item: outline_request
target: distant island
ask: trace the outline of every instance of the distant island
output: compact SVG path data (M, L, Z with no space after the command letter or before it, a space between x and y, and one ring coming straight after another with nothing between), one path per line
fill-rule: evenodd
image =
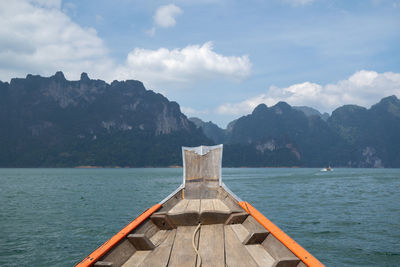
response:
M322 114L311 107L293 107L282 101L271 107L261 104L250 114L239 118L230 123L225 130L210 122L205 122L197 118L187 118L181 111L178 103L170 101L162 95L146 89L139 80L115 81L109 84L101 80L91 80L85 72L78 81L67 81L61 71L50 77L43 77L36 75L12 79L9 83L0 81L0 121L1 125L0 140L0 167L79 167L99 166L142 167L161 167L176 166L181 163L181 146L210 145L220 143L224 144L223 167L277 167L281 166L318 167L330 165L337 167L400 167L400 100L395 96L388 96L368 109L354 105L345 105L334 110L330 116L326 113Z

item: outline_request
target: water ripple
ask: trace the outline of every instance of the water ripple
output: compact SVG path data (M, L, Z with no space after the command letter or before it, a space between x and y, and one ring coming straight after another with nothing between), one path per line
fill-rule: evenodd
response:
M71 266L83 258L126 225L144 210L158 202L171 192L181 183L182 169L0 169L0 255L0 266ZM252 204L310 252L328 266L398 266L400 259L400 170L392 169L337 169L329 173L323 173L316 169L275 169L271 168L249 169L229 169L223 169L224 181L238 196Z

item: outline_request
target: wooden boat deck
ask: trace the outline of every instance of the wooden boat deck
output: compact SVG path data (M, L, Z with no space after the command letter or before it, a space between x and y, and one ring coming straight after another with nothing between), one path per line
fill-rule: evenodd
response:
M259 244L247 245L243 245L237 232L233 225L214 224L212 225L202 225L196 235L195 243L201 257L203 267L234 266L273 266L275 259ZM126 263L121 266L126 267L151 266L195 266L199 259L192 246L192 239L196 226L180 226L176 229L165 231L160 231L150 240L159 242L158 246L153 250L148 250L138 251L131 256Z
M161 212L171 219L176 217L179 224L188 224L192 221L192 225L180 225L173 229L165 230L158 230L154 233L153 227L148 227L144 230L139 232L144 232L144 239L148 238L152 245L142 249L140 244L134 243L138 250L121 266L126 267L151 266L199 266L200 259L193 247L193 239L201 258L201 266L206 267L217 266L276 266L279 262L283 263L281 257L273 257L262 244L269 233L250 217L243 218L243 213L238 213L236 209L232 211L221 199L182 199L167 212ZM225 221L221 223L214 223L208 219L207 214L223 214ZM283 259L287 263L292 263L285 266L297 266L300 260L291 253ZM203 217L205 224L200 224ZM194 234L199 223L199 230Z

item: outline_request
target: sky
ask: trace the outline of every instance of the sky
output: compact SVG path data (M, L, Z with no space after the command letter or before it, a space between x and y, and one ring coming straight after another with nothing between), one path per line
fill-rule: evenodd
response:
M271 0L267 1L203 0L151 1L127 0L0 0L0 80L9 82L13 77L24 77L28 74L51 76L57 71L63 71L68 80L78 80L84 71L93 79L100 79L108 81L133 79L142 81L147 89L155 91L180 104L182 111L189 117L198 117L224 127L232 120L250 113L260 102L271 106L282 100L294 106L309 106L330 114L337 107L347 104L357 104L368 108L384 97L394 95L400 98L400 0Z

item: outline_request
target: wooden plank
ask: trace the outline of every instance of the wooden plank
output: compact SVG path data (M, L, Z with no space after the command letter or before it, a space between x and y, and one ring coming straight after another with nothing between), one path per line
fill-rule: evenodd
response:
M188 204L189 203L187 199L183 199L175 205L169 212L168 210L168 214L173 214L184 213L185 210Z
M125 238L116 246L107 253L101 260L101 261L108 262L112 262L113 266L117 266L121 265L126 261L134 254L137 249L134 246L128 239L129 238Z
M258 233L263 233L261 232L269 233L267 229L266 229L260 224L251 216L247 216L249 217L243 222L243 226L251 233L251 232Z
M245 247L237 237L235 233L232 228L233 224L224 226L225 234L225 259L227 267L244 266L248 267L253 266L258 266Z
M221 200L217 199L213 199L214 208L219 212L228 213L230 213L230 210Z
M141 224L146 220L147 220L149 216L160 208L162 204L157 204L152 207L144 212L138 217L126 226L110 239L76 265L80 267L86 267L91 266L103 256L107 258L114 253L110 252L118 243L122 241L123 242L119 244L128 244L133 249L132 253L127 253L121 256L119 254L117 258L122 262L114 264L120 265L128 259L132 254L135 251L133 245L131 245L129 241L124 242L123 239L137 227ZM106 256L105 255L106 253L110 253Z
M229 208L224 205L220 200L216 199L202 199L201 202L201 208L200 219L201 223L205 225L212 224L218 224L225 223L230 214Z
M249 253L257 263L260 266L273 266L275 259L266 251L262 245L258 244L254 245L249 245L245 246Z
M214 210L214 206L213 201L212 199L203 199L201 200L201 204L200 211L201 213L207 211L212 211Z
M202 267L221 267L225 266L224 243L224 228L222 224L214 224L212 225L202 225L201 228L199 244L199 253L201 257L202 261Z
M244 245L261 244L266 238L268 234L268 232L261 232L255 233L253 232L248 235L248 236L243 242Z
M101 261L97 261L94 265L94 267L112 267L113 265L113 263L111 262Z
M271 234L267 236L267 237L262 244L265 249L276 259L285 258L292 258L296 259L297 258L293 253L293 252L288 249L284 244Z
M200 221L202 225L214 224L221 223L220 220L218 220L220 216L217 216L216 212L215 211L213 199L203 199L202 198L201 203Z
M184 199L180 202L173 208L168 213L168 218L174 226L191 226L196 225L200 222L199 221L200 199Z
M186 183L185 188L185 199L201 199L201 195L203 190L203 183L197 182L189 182L191 183Z
M261 225L251 216L249 216L243 223L243 225L248 231L250 233L247 239L242 242L246 245L255 244L261 244L266 238L269 233L265 228Z
M150 240L156 247L162 243L168 236L168 233L170 233L166 230L160 230L150 238Z
M236 199L235 201L231 195L230 195L225 191L224 191L226 195L222 199L225 205L227 205L231 212L243 212L243 208L242 208L238 205Z
M297 267L300 262L300 259L296 257L297 258L293 258L287 257L289 258L281 258L275 261L275 262L274 266L278 266L293 267Z
M226 224L240 224L244 222L248 216L248 213L244 212L239 212L241 213L232 213L228 218L225 223Z
M249 233L247 229L241 224L233 224L235 225L231 225L232 230L234 231L238 239L243 243L244 240L248 237Z
M159 229L151 220L146 220L146 221L137 227L132 233L135 234L144 234L149 238L156 233Z
M200 199L190 199L189 201L188 199L188 204L185 210L185 213L194 212L198 213L200 210Z
M137 250L151 250L155 248L155 246L145 234L131 234L127 236L128 240L132 243Z
M123 267L138 267L151 252L152 251L138 251L134 253L122 266Z
M174 224L170 221L168 216L166 216L166 212L162 212L164 213L154 213L150 218L151 220L159 229L164 230L170 230L176 228Z
M184 158L185 164L184 168L185 172L185 177L187 182L200 179L203 181L208 180L218 181L220 176L221 161L221 157L222 149L218 148L211 150L205 155L200 155L193 151L184 150Z
M192 244L192 237L196 226L178 226L177 231L168 266L173 266L171 267L177 266L181 267L186 266L195 266L196 262L197 255L194 250ZM196 236L196 240L195 244L198 245L198 233Z
M219 183L216 181L207 181L203 183L201 187L201 199L214 199L218 197L218 191Z
M274 237L278 243L279 243L283 246L294 255L299 258L302 262L308 266L325 266L307 251L291 238L286 234L278 227L269 220L249 203L247 202L240 201L239 205L260 223L264 227L271 233L267 237L263 243L263 245L274 258L278 258L273 255L271 250L268 246L269 238Z
M173 229L168 231L168 235L166 239L157 247L153 250L150 253L143 261L139 266L142 267L150 266L159 267L163 267L167 266L171 251L174 241L176 234L176 229Z

